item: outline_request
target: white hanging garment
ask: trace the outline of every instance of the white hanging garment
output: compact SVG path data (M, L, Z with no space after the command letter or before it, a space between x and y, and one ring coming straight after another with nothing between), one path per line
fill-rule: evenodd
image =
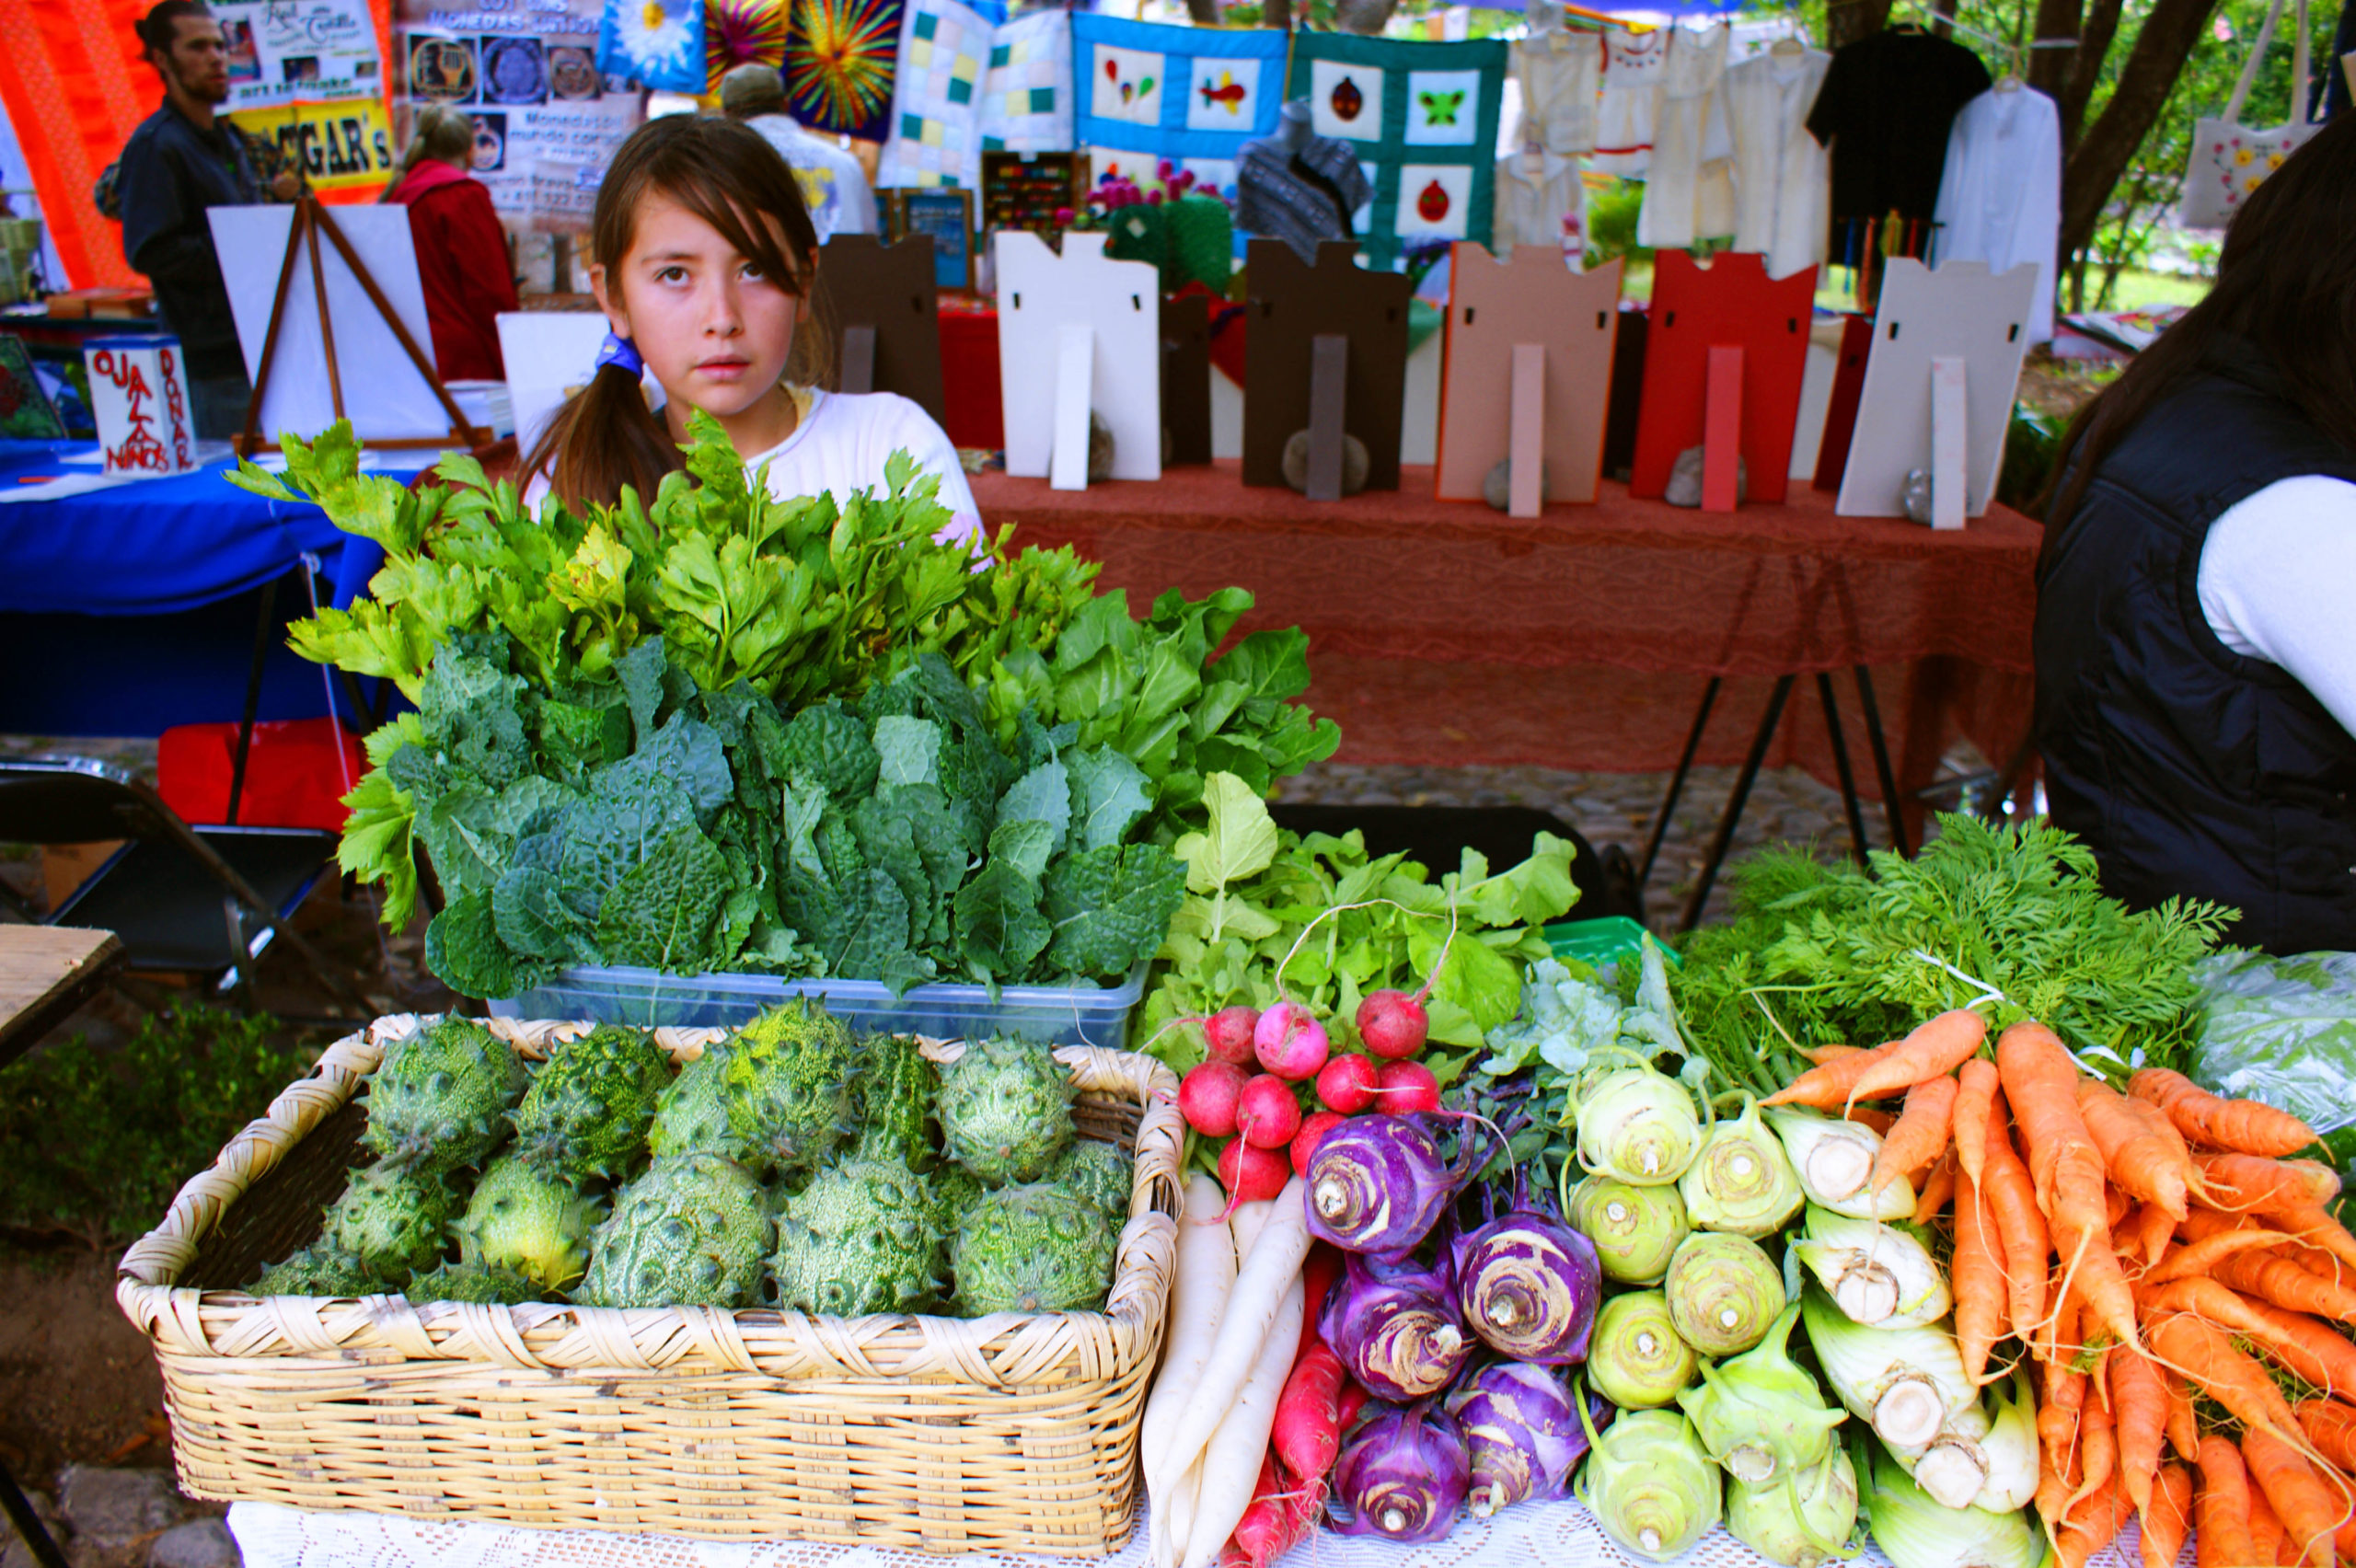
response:
M1991 89L1965 104L1952 124L1937 203L1936 261L1976 260L2001 273L2026 260L2040 269L2027 330L2030 343L2052 339L2061 202L2061 141L2058 110L2051 98L2033 89L2018 86Z
M1736 224L1731 174L1733 151L1724 89L1730 29L1722 24L1701 32L1674 29L1661 78L1653 149L1637 232L1639 243L1656 248L1683 248L1701 239L1732 233Z
M1523 121L1522 142L1563 156L1591 153L1596 146L1598 86L1602 65L1602 40L1591 31L1537 31L1514 46L1515 73L1521 88Z
M1616 28L1604 31L1605 60L1598 98L1594 167L1600 172L1628 178L1644 178L1647 172L1654 138L1657 98L1669 47L1671 29L1663 27L1641 34Z
M1733 144L1736 199L1735 249L1763 254L1769 277L1781 279L1825 260L1829 253L1831 163L1826 150L1804 126L1832 58L1827 52L1808 50L1796 53L1765 52L1728 67L1726 81Z
M1531 146L1498 161L1496 171L1492 249L1502 257L1515 245L1563 246L1567 254L1576 248L1580 265L1584 265L1584 194L1580 161Z

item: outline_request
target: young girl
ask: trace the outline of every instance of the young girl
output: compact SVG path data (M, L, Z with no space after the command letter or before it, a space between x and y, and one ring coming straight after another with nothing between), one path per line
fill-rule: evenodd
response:
M918 405L894 394L848 395L819 390L822 337L807 324L819 247L793 173L758 132L727 119L676 116L648 121L618 149L596 197L591 282L611 328L590 386L565 404L525 464L529 501L552 491L572 505L614 502L626 483L650 502L664 475L682 467L689 412L705 411L726 432L751 472L767 464L769 493L782 499L830 492L840 504L857 490L885 490L884 464L899 449L940 479L939 499L955 519L943 536L978 535L979 516L952 443ZM651 410L640 381L650 370L666 399Z

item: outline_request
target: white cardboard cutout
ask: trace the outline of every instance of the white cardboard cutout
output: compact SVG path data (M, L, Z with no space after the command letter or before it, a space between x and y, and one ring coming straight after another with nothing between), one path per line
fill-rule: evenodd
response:
M1885 270L1855 428L1835 512L1846 516L1904 516L1900 490L1909 470L1933 468L1933 359L1954 356L1967 361L1966 513L1973 518L1984 514L1992 498L2027 341L2027 322L2037 282L2037 265L2027 262L1995 276L1981 262L1954 261L1933 270L1911 259L1894 258Z
M450 418L333 245L323 234L319 245L346 415L363 440L449 436ZM258 430L266 440L289 432L308 439L336 420L307 243L298 248ZM249 379L257 380L294 209L293 205L215 206L207 212ZM331 215L421 351L432 359L432 339L406 207L385 205L335 208Z
M1161 360L1159 273L1150 263L1108 259L1103 234L1067 233L1060 256L1029 231L999 230L993 240L1007 471L1013 476L1047 477L1054 458L1057 373L1064 325L1086 326L1091 334L1090 407L1109 424L1114 440L1112 478L1158 480L1161 472Z
M155 476L184 473L197 465L195 432L187 377L178 339L169 336L129 334L89 340L83 347L90 405L98 437L104 473Z
M609 325L602 312L502 312L496 319L519 453L529 454L565 399L589 384Z

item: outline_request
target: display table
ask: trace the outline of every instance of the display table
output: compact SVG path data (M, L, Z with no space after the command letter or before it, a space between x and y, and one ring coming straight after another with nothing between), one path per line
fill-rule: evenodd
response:
M1999 765L2016 752L2029 727L2038 524L2002 507L1958 532L1939 533L1900 520L1837 518L1831 497L1796 484L1789 503L1715 515L1636 500L1608 480L1596 505L1551 507L1536 521L1514 521L1481 503L1436 501L1431 468L1406 468L1402 490L1314 504L1288 490L1243 487L1234 463L1168 469L1160 483L1108 483L1082 491L1051 491L1044 479L975 475L972 487L988 526L1018 524L1017 545L1068 546L1103 564L1101 587L1129 589L1134 602L1174 586L1195 596L1233 583L1257 595L1244 628L1299 625L1311 635L1311 706L1342 724L1342 759L1355 763L1534 765L1570 770L1639 771L1675 766L1710 679L1725 680L1697 755L1703 764L1742 761L1780 676L1871 669L1901 796L1932 781L1942 753L1961 735ZM1835 758L1819 707L1794 702L1763 760L1833 778Z
M0 1066L23 1054L94 994L123 959L124 951L114 932L76 928L0 924Z

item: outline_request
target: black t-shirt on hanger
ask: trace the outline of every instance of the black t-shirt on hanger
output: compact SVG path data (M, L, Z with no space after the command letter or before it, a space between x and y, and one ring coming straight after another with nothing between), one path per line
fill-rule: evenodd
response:
M1952 121L1961 108L1992 86L1988 71L1975 53L1958 43L1919 31L1892 30L1843 46L1834 55L1807 122L1809 132L1832 152L1831 207L1834 221L1884 217L1893 209L1909 218L1928 220L1934 214Z

